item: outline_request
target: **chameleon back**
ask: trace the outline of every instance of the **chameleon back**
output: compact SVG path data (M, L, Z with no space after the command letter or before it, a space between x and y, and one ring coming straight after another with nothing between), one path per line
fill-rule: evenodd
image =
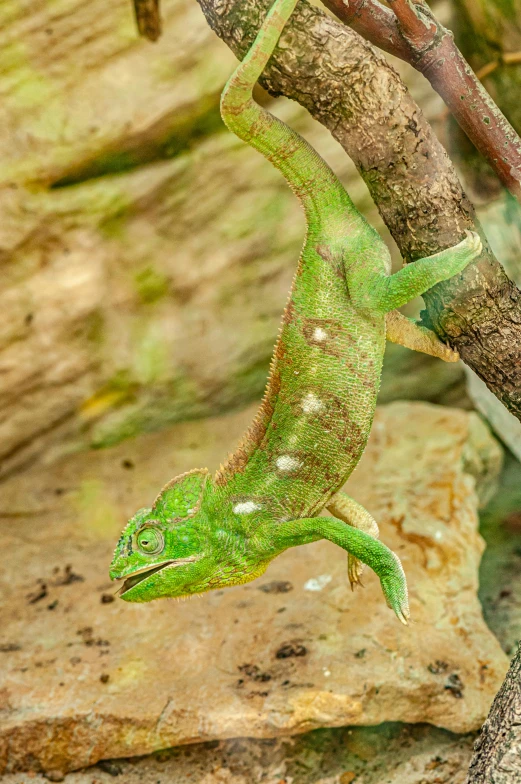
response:
M278 519L293 519L317 514L343 484L358 462L365 447L375 409L385 345L385 317L355 312L349 296L344 269L346 263L360 263L356 239L350 238L350 259L346 258L341 237L337 243L337 253L330 237L317 236L310 232L300 258L272 361L268 385L259 413L239 446L217 473L214 482L222 490L221 499L230 499L240 510L244 504L255 505L256 519L265 515ZM363 254L363 241L360 237L359 252ZM346 212L346 232L350 228ZM377 234L374 240L383 244Z

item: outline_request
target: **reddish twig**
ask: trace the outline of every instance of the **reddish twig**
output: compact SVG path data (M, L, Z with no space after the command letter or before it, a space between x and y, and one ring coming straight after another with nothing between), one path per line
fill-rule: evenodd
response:
M429 19L429 14L425 15L420 12L427 10L424 4L419 1L417 5L413 5L407 0L389 0L396 17L398 20L400 30L406 40L414 51L420 51L427 45L433 42L437 31L437 23Z
M413 3L409 0L389 0L392 10L382 6L378 0L324 0L326 6L340 19L382 49L408 62L424 75L444 100L462 129L487 160L510 192L521 202L521 139L483 87L455 44L452 33L439 23L423 0Z

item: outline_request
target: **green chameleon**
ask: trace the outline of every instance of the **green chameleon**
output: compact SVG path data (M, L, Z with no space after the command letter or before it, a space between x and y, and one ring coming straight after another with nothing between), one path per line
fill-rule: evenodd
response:
M222 118L230 130L265 156L283 174L303 206L307 223L307 233L274 351L268 383L258 414L238 447L211 479L206 469L195 469L175 478L164 487L151 508L142 509L129 521L118 542L110 572L111 579L125 579L120 595L126 601L143 602L162 597L178 597L248 582L261 575L276 556L289 548L326 538L348 552L348 575L352 586L359 582L364 563L377 573L388 604L404 624L409 616L406 580L398 557L378 540L378 526L370 514L358 503L339 490L357 465L367 443L375 410L386 339L452 362L459 357L430 331L409 320L395 310L439 282L459 273L482 251L478 234L468 232L458 245L390 274L390 253L381 238L357 210L339 180L313 148L295 132L253 101L252 89L264 69L298 0L275 0L251 49L225 86L221 104ZM326 508L334 517L318 516Z

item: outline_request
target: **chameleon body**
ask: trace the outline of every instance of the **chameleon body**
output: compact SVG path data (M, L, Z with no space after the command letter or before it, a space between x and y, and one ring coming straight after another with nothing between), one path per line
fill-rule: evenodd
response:
M405 578L398 557L378 540L378 527L368 511L339 490L358 463L368 439L376 405L386 338L453 362L458 357L432 333L394 311L440 281L457 274L481 252L479 236L470 233L456 246L390 274L390 254L381 238L356 209L341 183L312 147L295 132L253 101L252 89L263 70L298 0L276 0L248 54L229 80L222 95L221 114L228 128L257 150L282 172L305 210L307 233L273 356L267 388L259 412L237 449L211 478L206 470L194 470L172 480L161 492L151 509L140 510L129 522L118 543L110 572L112 578L125 578L121 598L140 602L162 597L177 597L246 582L262 574L272 559L288 548L326 538L348 551L348 573L352 585L358 582L365 563L379 575L386 601L404 623L409 615ZM318 516L326 507L335 517Z

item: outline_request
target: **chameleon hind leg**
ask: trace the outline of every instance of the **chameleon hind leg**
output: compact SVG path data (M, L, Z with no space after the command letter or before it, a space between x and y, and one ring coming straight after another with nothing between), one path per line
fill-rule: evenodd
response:
M267 557L272 557L291 547L305 544L322 539L326 539L340 546L356 559L369 566L379 577L382 589L388 605L395 613L402 623L407 624L409 617L409 609L406 579L399 557L382 543L365 532L334 518L317 517L315 518L306 518L280 523L275 530L271 528L267 536L271 552Z
M335 517L365 533L375 539L379 539L379 529L377 523L367 510L360 504L343 492L338 492L331 498L326 507ZM361 576L366 565L351 553L348 553L348 576L352 589L356 585L361 583Z
M446 280L459 273L482 252L482 244L479 235L474 232L467 231L465 238L455 246L407 265L392 275L388 275L381 271L370 271L365 275L355 266L347 267L346 274L351 298L354 304L362 309L378 312L388 313L402 306L440 282Z
M441 341L434 332L402 314L396 309L386 314L386 338L391 342L402 345L410 349L436 357L448 362L458 362L459 354Z

